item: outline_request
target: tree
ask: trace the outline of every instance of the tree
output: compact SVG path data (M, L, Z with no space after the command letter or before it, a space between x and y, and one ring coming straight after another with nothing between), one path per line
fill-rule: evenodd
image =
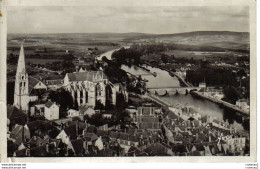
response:
M96 113L94 114L90 117L87 115L84 116L84 120L86 120L89 124L97 126L101 126L105 124L105 120L102 115L101 113Z
M51 91L48 98L60 105L60 107L61 115L59 116L65 116L67 115L63 112L66 112L68 109L73 108L73 99L70 93L71 92L66 91L66 90L62 88L56 91Z
M224 100L233 104L235 104L238 99L240 98L240 94L237 92L236 88L235 88L232 86L227 86L229 87L225 87L224 90L224 96L223 100Z
M105 106L100 102L102 101L98 100L96 102L95 109L100 110L104 110L105 108Z
M122 93L118 93L120 94L117 94L116 99L116 108L120 110L121 110L125 109L127 105L125 99L124 95Z
M161 59L163 63L168 63L168 56L164 54L162 54Z

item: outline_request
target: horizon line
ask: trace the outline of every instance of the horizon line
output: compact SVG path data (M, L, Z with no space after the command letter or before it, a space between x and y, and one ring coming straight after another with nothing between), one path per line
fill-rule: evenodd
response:
M184 32L168 33L153 33L137 32L76 32L78 33L74 32L70 32L62 33L64 32L58 33L7 33L7 35L10 34L132 34L130 33L137 34L157 35L161 35L178 34L188 33L203 32L225 32L242 33L250 33L250 31L237 31L221 30L223 31L217 30L211 30L213 31L205 30L200 30L198 31L190 31Z

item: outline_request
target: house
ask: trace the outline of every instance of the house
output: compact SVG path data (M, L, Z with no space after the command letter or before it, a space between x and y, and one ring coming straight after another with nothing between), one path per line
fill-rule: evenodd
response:
M88 115L90 117L96 113L96 112L92 107L85 105L81 106L79 106L79 115L82 116Z
M41 137L37 136L33 136L28 143L30 144L30 147L35 147L43 145L45 143L43 139Z
M141 116L139 115L150 116L155 116L155 112L156 108L154 107L138 107L137 115Z
M59 105L58 105L54 102L48 101L44 106L44 117L49 120L54 120L59 119Z
M144 148L144 153L145 151L148 155L149 156L170 156L174 154L171 149L159 143L155 143L150 145L145 149Z
M136 126L137 124L138 129L147 130L160 130L161 126L161 124L158 116L156 116L156 108L154 107L149 106L147 107L138 107L138 109L137 113L132 115L132 119L135 124L136 122Z
M248 111L249 110L249 106L246 99L240 99L236 101L236 106L243 110Z
M231 136L225 136L227 137L223 137L223 140L226 142L229 149L231 153L237 153L237 152L242 154L245 148L246 138L244 137L236 137L232 138Z
M34 102L39 100L41 99L41 95L45 92L46 92L47 88L47 86L41 81L34 77L30 76L28 78L28 90L30 97L29 95L30 102Z
M137 137L135 135L131 135L127 133L120 133L118 139L118 143L121 145L126 146L130 146L137 147L139 145L139 141Z
M36 105L32 105L30 108L30 115L33 116L44 116L44 108L45 104L34 104Z
M48 121L36 120L37 121L32 121L27 124L29 129L32 136L38 136L43 137L47 135L51 138L55 138L59 133L60 132L58 128L57 128Z
M9 130L12 130L15 125L17 124L21 125L25 125L27 121L27 115L21 110L14 106L7 105L7 117L9 121L8 127L9 125Z
M73 140L77 139L78 134L79 136L78 129L77 125L72 125L70 126L65 128L57 135L56 139L61 139L62 142L67 145L71 147L72 147L71 142L71 140Z
M68 112L68 116L66 117L75 117L79 116L79 111L73 109L69 109Z
M104 113L101 115L105 118L111 119L112 117L112 113Z
M199 83L199 87L202 88L206 88L206 83Z
M46 83L47 87L53 90L55 90L61 88L64 82L63 79L55 79L51 80L45 80L45 85Z

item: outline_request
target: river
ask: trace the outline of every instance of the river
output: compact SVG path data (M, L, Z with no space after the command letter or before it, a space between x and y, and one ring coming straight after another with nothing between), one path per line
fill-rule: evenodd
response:
M108 60L111 60L112 58L112 54L113 52L118 50L122 48L123 48L127 49L131 47L129 46L123 46L123 47L116 49L111 50L102 54L97 57L97 60L102 60L102 57L106 56Z
M160 98L165 101L172 105L180 104L187 105L193 108L194 111L199 112L202 116L207 115L214 117L221 121L226 122L231 125L235 128L239 130L244 130L244 126L243 121L241 116L236 114L237 113L233 111L223 107L221 107L217 104L210 101L193 96L189 94L185 95L179 94L171 94L167 96L161 96ZM156 72L157 76L154 76L147 71L139 67L135 66L131 66L131 67L124 65L120 68L134 75L141 75L143 79L149 80L148 81L146 86L152 88L156 87L160 88L161 87L180 87L180 83L178 79L176 77L172 77L168 72L160 69L149 66L145 67L150 70L151 73ZM112 58L110 57L106 55L108 58Z

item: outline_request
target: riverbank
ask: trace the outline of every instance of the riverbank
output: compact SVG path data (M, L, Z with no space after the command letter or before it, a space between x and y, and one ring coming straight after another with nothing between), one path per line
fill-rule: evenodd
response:
M222 100L218 100L204 95L200 93L197 91L191 91L191 94L197 96L208 100L220 105L222 105L237 112L238 112L243 115L249 116L250 114L250 112L245 111L241 109L240 109L234 105L229 103Z
M155 66L149 63L145 63L145 65L149 65L147 66L158 68L167 72L171 75L169 76L176 77L177 77L179 81L183 84L184 84L185 87L193 87L193 85L191 85L191 84L187 82L182 78L172 71L159 65L157 65Z

